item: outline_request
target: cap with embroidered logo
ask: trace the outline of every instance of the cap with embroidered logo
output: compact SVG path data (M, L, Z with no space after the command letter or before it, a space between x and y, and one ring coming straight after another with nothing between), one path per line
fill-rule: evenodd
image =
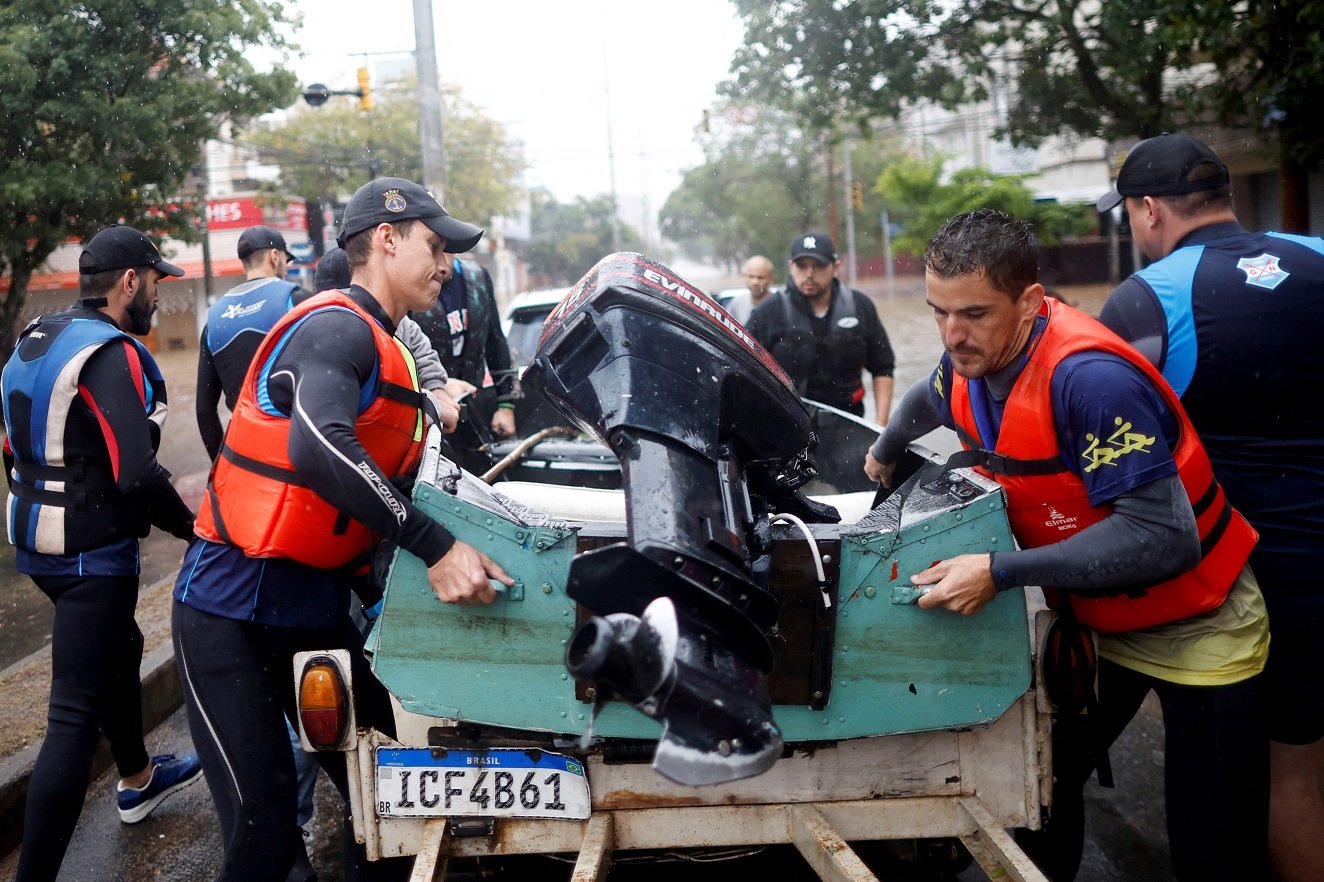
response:
M822 264L830 264L836 261L838 257L833 241L826 232L809 232L799 236L793 241L790 251L790 260L793 262L802 257L812 257Z
M1116 186L1096 202L1096 210L1101 213L1108 212L1129 197L1156 196L1171 196L1213 190L1229 185L1229 171L1210 147L1186 134L1165 133L1139 142L1129 151L1117 177Z
M482 229L450 216L431 193L417 183L402 178L385 177L372 180L356 191L345 208L337 237L337 244L344 249L347 240L358 233L384 223L391 223L411 219L420 219L434 232L445 240L445 251L452 253L467 252L477 245L484 233Z
M153 242L144 234L130 226L114 225L99 232L87 241L79 257L79 274L91 275L111 270L147 267L154 267L164 275L178 277L185 275L184 270L164 260Z

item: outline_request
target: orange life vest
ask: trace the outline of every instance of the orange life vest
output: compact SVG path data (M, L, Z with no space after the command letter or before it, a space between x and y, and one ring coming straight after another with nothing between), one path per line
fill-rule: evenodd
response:
M1053 415L1051 388L1053 372L1066 356L1083 351L1103 351L1123 358L1143 372L1165 400L1179 426L1179 439L1173 454L1179 476L1195 512L1203 556L1195 567L1167 581L1112 596L1084 596L1045 588L1050 605L1060 609L1062 593L1067 596L1078 621L1104 633L1139 629L1196 615L1215 609L1223 602L1241 571L1258 536L1242 515L1231 506L1214 477L1206 452L1177 396L1155 368L1136 351L1088 315L1048 297L1039 313L1048 320L1041 336L1031 343L1027 361L1006 402L992 467L980 468L1005 488L1012 531L1022 547L1038 547L1058 542L1111 514L1112 505L1091 506L1083 481L1062 462ZM950 403L963 445L968 449L981 446L966 378L954 375Z
M423 424L422 400L412 356L400 341L388 334L373 317L340 291L328 291L309 299L289 311L263 340L243 383L194 528L201 538L235 545L252 557L281 557L322 569L364 565L378 537L367 527L329 504L305 485L289 459L290 418L267 412L258 403L265 367L292 328L312 313L344 309L359 315L372 330L377 352L378 375L371 403L358 416L355 435L375 464L392 479L407 475L416 468L422 448ZM363 466L370 480L381 480ZM381 489L382 499L390 499L385 487Z

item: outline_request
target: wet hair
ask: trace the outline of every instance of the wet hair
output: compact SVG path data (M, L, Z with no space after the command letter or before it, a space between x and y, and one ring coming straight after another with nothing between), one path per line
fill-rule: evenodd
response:
M264 263L266 259L267 251L276 250L273 246L269 248L260 248L240 258L245 271L250 271Z
M374 225L351 236L345 243L343 247L347 257L351 274L356 270L367 264L370 252L371 233L377 227ZM402 238L409 238L414 228L421 220L415 218L392 222L392 225Z
M1039 266L1039 245L1028 224L996 209L983 208L950 218L930 239L923 258L926 270L943 279L970 274L983 276L993 288L1015 299L1029 286L1037 282Z

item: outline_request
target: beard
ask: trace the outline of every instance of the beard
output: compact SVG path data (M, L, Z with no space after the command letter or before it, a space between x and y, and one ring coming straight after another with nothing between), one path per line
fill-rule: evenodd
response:
M152 297L148 293L146 281L140 277L138 286L132 299L126 307L126 315L129 326L125 330L135 335L145 335L151 331L151 319L156 307Z

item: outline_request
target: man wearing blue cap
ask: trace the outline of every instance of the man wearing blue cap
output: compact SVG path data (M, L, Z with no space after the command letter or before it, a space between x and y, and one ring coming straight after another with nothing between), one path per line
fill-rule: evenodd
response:
M148 237L128 226L112 226L89 239L80 257L80 298L71 310L37 318L23 330L3 373L6 475L9 481L8 538L17 547L16 564L56 606L52 634L52 679L47 731L29 781L17 880L55 880L85 799L94 751L104 733L121 777L116 795L123 823L141 822L171 793L197 780L203 774L196 755L148 757L143 741L140 669L144 640L134 618L139 582L139 541L155 526L185 540L193 535L193 514L177 494L156 455L167 410L164 380L149 350L130 335L150 332L160 279L183 276L183 270L164 260Z

